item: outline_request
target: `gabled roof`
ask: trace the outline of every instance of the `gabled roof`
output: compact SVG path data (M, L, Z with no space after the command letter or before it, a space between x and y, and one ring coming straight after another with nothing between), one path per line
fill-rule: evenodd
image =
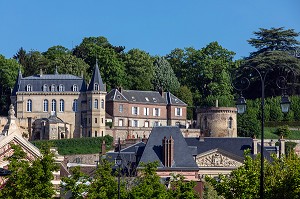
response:
M99 88L98 86L99 91L106 91L105 85L103 83L100 73L98 65L98 64L97 60L95 66L93 73L88 89L88 91L95 91L95 86L93 85L98 84Z
M166 170L164 169L173 170L179 169L182 170L198 170L198 167L193 157L192 153L187 144L179 128L171 126L165 126L161 127L154 127L152 130L141 158L139 165L141 168L141 162L147 163L150 162L158 161L159 165L158 170ZM174 164L170 167L164 167L162 160L162 140L166 137L168 138L172 136L174 143Z
M117 89L113 89L108 93L106 97L106 101L113 101L126 102L133 103L152 104L169 105L188 106L184 102L169 92L164 92L162 95L160 92L156 91L149 91L129 90L123 90L122 88L121 92Z

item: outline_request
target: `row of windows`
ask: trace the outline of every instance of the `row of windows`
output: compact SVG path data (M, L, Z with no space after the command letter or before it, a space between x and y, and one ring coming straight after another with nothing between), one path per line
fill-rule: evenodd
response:
M52 99L51 102L51 112L56 112L57 108L57 101L54 99ZM60 99L59 102L59 112L64 112L65 110L65 103L63 99ZM43 102L43 112L48 112L49 110L49 102L46 98ZM26 110L28 112L32 112L32 108L33 106L32 101L30 98L28 101L27 99L27 103ZM73 102L73 106L72 108L74 112L77 112L78 110L78 101L76 98Z
M43 91L46 92L50 91L53 92L57 91L61 92L65 91L65 86L62 84L61 84L58 86L57 86L54 84L53 84L50 86L49 86L46 84L44 84L43 87ZM30 84L29 83L26 87L26 91L30 92L33 91L33 86ZM78 92L78 85L74 84L72 87L72 91L77 92ZM99 84L95 83L94 86L94 90L99 90L100 88Z
M97 109L98 109L98 103L99 105L98 100L99 99L95 99L94 102L94 108ZM101 99L101 108L104 109L104 101L105 100ZM90 98L89 103L89 108L91 111L92 107L92 102Z
M138 120L133 120L132 119L131 124L127 124L130 126L135 127L140 127L140 123L139 125L140 121ZM118 122L118 126L124 126L124 121L123 119L119 119ZM153 126L161 126L161 123L159 121L155 121L154 123L153 121ZM151 127L149 126L150 124L150 122L149 121L145 121L144 123L144 127Z
M65 86L61 84L58 86L57 86L54 84L53 84L50 86L49 86L46 84L44 84L43 87L43 91L46 92L50 91L53 92L57 91L61 92L65 91ZM29 84L26 87L26 91L30 92L33 91L33 86ZM74 84L72 87L72 91L77 92L78 92L78 85Z
M139 115L140 113L140 107L132 107L132 115ZM160 112L161 112L160 108L153 108L153 112L152 110L153 116L160 116ZM175 116L182 116L182 108L175 108ZM143 115L145 116L149 116L150 114L150 108L143 108ZM119 112L122 113L124 108L122 103L121 105L120 103L119 108Z

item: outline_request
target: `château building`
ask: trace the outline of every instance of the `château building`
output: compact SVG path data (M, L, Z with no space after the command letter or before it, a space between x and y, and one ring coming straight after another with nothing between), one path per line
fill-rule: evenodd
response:
M29 139L55 139L79 137L85 136L94 137L105 135L105 105L106 87L101 78L98 64L96 63L91 80L88 85L82 75L81 77L68 74L59 74L56 68L55 74L43 74L41 70L40 74L27 77L23 77L20 69L11 97L11 103L15 106L16 116L20 126L28 129Z

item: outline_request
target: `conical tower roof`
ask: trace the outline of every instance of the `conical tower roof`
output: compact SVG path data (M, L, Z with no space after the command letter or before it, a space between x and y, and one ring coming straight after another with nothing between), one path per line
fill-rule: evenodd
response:
M95 90L102 91L106 91L105 85L104 85L100 74L100 70L99 69L97 60L96 59L95 69L94 67L93 75L88 88L88 91L97 91Z
M17 79L12 92L12 95L16 95L16 92L18 92L20 85L20 84L22 77L21 68L19 68L18 75Z

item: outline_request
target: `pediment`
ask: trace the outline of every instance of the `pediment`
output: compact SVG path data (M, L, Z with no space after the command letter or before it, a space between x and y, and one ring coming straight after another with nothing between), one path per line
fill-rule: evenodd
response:
M243 165L243 158L237 156L228 152L218 149L214 149L204 153L198 154L196 157L196 162L199 167L230 167L230 168L234 167L238 167L242 165Z

